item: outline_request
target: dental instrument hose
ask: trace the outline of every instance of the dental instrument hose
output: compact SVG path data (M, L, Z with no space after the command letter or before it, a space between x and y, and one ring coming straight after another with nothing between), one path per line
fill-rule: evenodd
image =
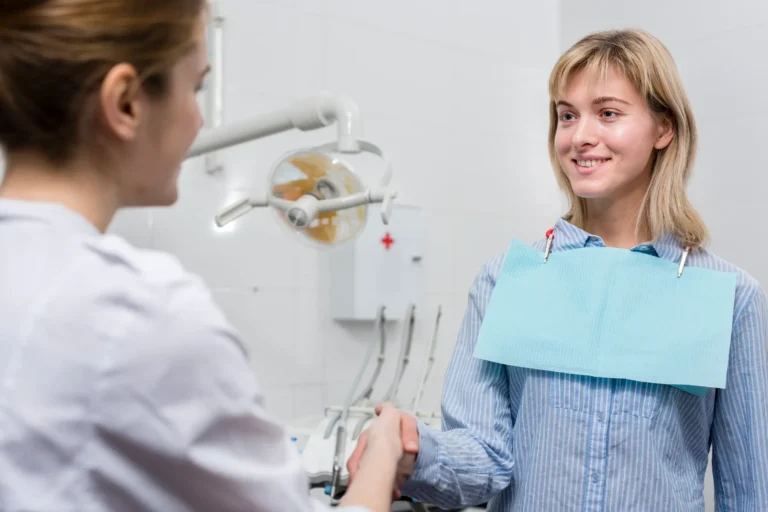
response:
M415 394L411 403L411 410L415 416L418 416L422 398L427 381L435 361L435 351L437 343L438 331L442 314L442 305L439 305L435 322L434 331L426 352L427 356L425 360L423 371L416 394Z
M391 402L396 405L397 395L397 391L409 361L415 323L415 304L410 304L407 310L404 322L403 331L398 362L393 381L384 397L381 402ZM359 421L353 432L353 439L357 439L360 435L364 426L373 416L373 414L369 414Z
M346 451L346 427L349 415L349 411L355 397L355 392L361 381L369 363L374 353L376 343L370 343L364 363L361 367L349 391L342 409L341 420L337 429L331 484L330 500L332 504L335 502L336 489L338 485L344 461L342 459ZM380 305L373 331L378 332L385 320L385 307Z
M405 370L408 365L415 323L415 304L410 304L407 311L403 329L403 336L401 341L401 345L398 363L393 381L389 389L383 399L384 402L391 402L395 404L397 399L398 389L404 374Z
M382 307L378 316L379 320L376 324L375 330L377 326L380 336L380 349L377 363L370 380L364 390L351 403L352 408L357 405L370 398L373 392L374 386L382 370L386 352L386 332L384 324L386 320L383 307ZM328 423L324 435L324 439L328 439L333 433L334 428L343 413L337 412ZM362 373L368 366L372 357L370 349L360 371ZM357 388L357 381L352 388L353 390Z

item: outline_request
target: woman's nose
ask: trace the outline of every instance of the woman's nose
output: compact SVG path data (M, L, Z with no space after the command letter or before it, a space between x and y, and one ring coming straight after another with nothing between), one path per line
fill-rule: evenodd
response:
M574 147L581 147L589 145L596 145L598 141L596 124L592 118L586 117L580 119L578 125L577 125L573 135L573 143Z

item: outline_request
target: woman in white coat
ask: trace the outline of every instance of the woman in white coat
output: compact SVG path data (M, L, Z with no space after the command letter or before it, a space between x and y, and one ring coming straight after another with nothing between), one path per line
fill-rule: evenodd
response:
M139 511L310 511L324 508L311 500L295 447L263 405L263 397L249 367L240 337L214 304L202 281L186 272L172 256L136 249L119 238L103 234L119 207L171 205L176 200L178 170L202 124L196 94L206 73L205 0L15 0L0 2L0 139L8 166L0 190L0 486L0 509L7 511ZM390 509L396 464L401 455L399 415L387 405L369 435L364 469L341 503L346 508L381 512Z

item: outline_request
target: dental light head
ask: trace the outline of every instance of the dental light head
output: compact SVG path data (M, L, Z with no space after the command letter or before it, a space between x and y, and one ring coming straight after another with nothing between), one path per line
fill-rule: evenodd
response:
M255 208L269 206L277 211L280 219L290 228L320 245L335 245L352 239L364 229L367 217L367 204L382 203L381 218L384 225L389 222L392 202L396 196L396 192L390 188L391 171L385 159L383 175L377 187L366 189L349 162L344 159L344 154L339 154L335 142L318 147L291 152L284 156L273 166L268 179L266 195L259 198L246 198L228 207L216 217L217 224L222 227ZM384 159L379 148L365 141L357 141L361 150L373 153Z
M389 186L392 174L390 165L380 148L359 138L360 128L359 111L350 99L321 95L295 103L286 109L262 116L244 123L223 127L202 135L193 146L190 157L291 129L309 130L326 126L335 120L338 126L337 141L319 146L290 152L278 160L272 167L267 182L266 193L258 197L245 198L229 206L214 218L218 226L227 225L257 207L272 207L286 226L320 246L332 246L350 240L362 232L366 222L368 204L381 203L381 218L384 225L389 222L392 202L398 193ZM371 153L380 158L383 164L382 177L375 187L365 187L354 168L347 160L347 154Z

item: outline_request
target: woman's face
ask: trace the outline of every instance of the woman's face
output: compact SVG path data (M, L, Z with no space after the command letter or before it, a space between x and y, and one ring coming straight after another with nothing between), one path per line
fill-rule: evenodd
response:
M123 162L118 162L119 171L117 177L121 206L162 206L174 204L178 196L177 182L183 161L203 125L203 121L197 98L197 94L208 71L207 50L205 35L205 18L201 15L194 49L186 55L169 71L167 92L160 98L152 98L141 92L134 103L138 112L136 125L126 151L122 152L125 157Z
M555 147L559 162L577 196L586 199L614 200L640 190L644 195L649 183L654 151L666 147L672 140L673 132L668 123L658 123L644 100L622 73L611 68L605 77L598 77L583 70L572 76L565 89L563 97L556 101L558 121L555 137Z

